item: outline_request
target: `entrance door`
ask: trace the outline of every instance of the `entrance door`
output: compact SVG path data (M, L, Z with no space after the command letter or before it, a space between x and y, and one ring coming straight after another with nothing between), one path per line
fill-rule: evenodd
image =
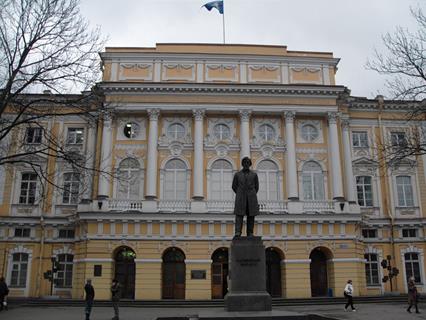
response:
M268 293L273 297L282 297L281 284L281 258L278 252L273 249L274 248L270 248L266 250L266 288Z
M319 249L315 249L311 252L310 257L311 261L310 266L311 290L312 297L323 296L327 295L328 282L327 277L327 259L325 254Z
M212 256L212 266L211 270L212 284L212 299L221 299L225 296L228 291L227 279L228 275L228 249L224 248L220 248L215 251Z
M121 297L124 299L134 299L135 293L135 264L134 260L136 256L133 250L127 247L123 247L118 250L115 256L115 279L120 283L121 289Z
M162 299L185 299L185 276L186 272L184 263L185 257L182 251L176 248L170 248L165 252L163 256L162 271Z

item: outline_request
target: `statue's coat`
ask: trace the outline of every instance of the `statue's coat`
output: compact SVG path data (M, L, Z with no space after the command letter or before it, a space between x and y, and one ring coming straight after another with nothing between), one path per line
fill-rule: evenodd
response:
M235 215L244 215L255 216L259 214L259 207L257 199L257 193L259 189L259 183L257 174L251 170L247 171L241 170L234 175L232 186L233 191L236 193L234 212Z

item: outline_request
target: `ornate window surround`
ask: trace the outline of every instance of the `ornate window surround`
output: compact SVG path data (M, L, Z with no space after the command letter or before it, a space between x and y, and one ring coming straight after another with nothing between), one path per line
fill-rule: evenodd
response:
M378 258L378 262L379 266L378 270L379 276L379 280L380 284L378 285L370 286L366 285L367 290L368 289L371 288L375 288L380 287L381 293L382 293L385 291L384 284L381 280L383 277L383 271L380 265L380 262L384 259L383 252L382 250L370 245L366 247L364 251L364 254L376 254Z
M296 134L296 143L310 143L308 144L324 143L324 136L323 138L324 133L322 128L323 124L321 120L303 120L299 119L301 120L296 120L296 129L297 127ZM312 141L306 141L302 136L302 127L306 125L311 125L317 129L318 130L318 134L317 138Z
M302 181L303 165L306 163L311 161L315 162L321 167L323 175L324 189L324 201L330 200L329 199L328 178L328 172L325 165L322 161L312 157L309 157L309 158L302 161L298 161L298 185L300 198L303 199L304 196L303 191L303 179Z
M417 286L422 288L421 291L425 293L426 287L425 273L424 266L424 250L413 245L409 245L409 246L405 248L400 250L401 256L401 261L403 268L403 275L404 279L403 283L404 283L405 292L408 292L408 288L406 279L405 278L406 273L405 262L405 253L417 253L419 257L419 263L420 267L419 269L422 282L422 285Z
M117 122L117 134L116 139L120 141L126 141L145 140L147 139L146 134L147 128L146 119L144 118L125 117L121 117L116 120ZM134 123L139 126L139 130L137 135L133 138L129 138L125 136L123 130L125 125L129 122Z
M127 154L126 157L121 157L116 159L115 168L114 167L114 172L118 173L119 167L121 162L129 158L131 158L139 162L139 173L140 174L139 179L140 177L139 186L139 199L143 199L144 197L145 174L145 171L144 160L135 156L134 154ZM117 179L114 179L113 193L113 197L116 198L118 197L118 193L119 183Z
M191 167L189 161L185 158L181 156L175 156L171 155L163 160L160 166L160 200L170 200L164 198L164 191L165 171L165 167L168 162L175 159L180 160L184 162L186 166L186 197L185 201L190 199L191 179L191 171L192 173Z
M228 156L222 156L224 157L219 156L215 156L209 160L206 171L207 187L207 200L212 200L211 197L212 197L211 192L211 182L212 170L211 168L214 162L218 160L224 160L230 163L232 167L232 174L234 175L238 170L238 169L235 164L234 159Z
M23 290L24 292L24 296L27 297L29 296L30 285L30 281L32 270L32 250L27 248L22 245L20 245L8 251L8 259L6 277L6 282L9 283L11 282L13 257L13 254L18 253L24 253L28 254L28 260L27 275L26 284L25 288L11 288L11 290Z
M255 163L254 163L253 167L256 172L259 165L262 161L271 161L277 166L278 172L278 197L277 201L282 201L284 197L283 180L284 170L279 160L273 157L267 157L264 156L257 158Z

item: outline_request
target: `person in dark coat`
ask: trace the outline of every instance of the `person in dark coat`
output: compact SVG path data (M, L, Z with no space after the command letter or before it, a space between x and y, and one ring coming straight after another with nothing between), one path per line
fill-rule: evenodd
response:
M93 287L91 283L91 279L87 279L86 284L84 288L85 292L85 310L86 320L90 320L90 316L92 308L95 295L94 287Z
M411 276L408 282L408 299L409 307L407 308L407 312L411 313L411 308L414 304L416 311L416 313L420 313L418 309L418 294L417 289L415 285L415 279L412 277Z
M112 298L112 303L114 311L114 317L111 319L115 320L119 320L119 303L121 296L121 288L119 282L115 279L113 279L111 288Z
M4 277L0 277L0 311L2 311L5 306L6 311L7 309L7 304L5 303L7 295L8 295L9 291L8 287L5 281Z
M259 183L257 174L249 169L252 163L250 158L244 157L242 160L243 169L235 174L233 179L232 188L236 195L234 208L235 220L235 237L241 236L244 216L247 216L247 236L253 236L253 233L255 216L259 214L259 207L257 197L257 193L259 189Z

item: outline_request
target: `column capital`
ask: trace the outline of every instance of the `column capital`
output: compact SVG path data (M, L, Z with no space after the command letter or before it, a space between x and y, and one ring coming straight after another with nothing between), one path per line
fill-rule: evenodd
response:
M149 116L149 120L153 121L157 121L159 117L160 113L160 109L156 108L152 109L148 109L147 112Z
M195 120L202 120L205 115L205 110L203 109L193 109L192 112L193 112L193 116Z
M293 122L295 118L296 114L296 112L294 111L285 111L284 114L286 122Z
M343 118L342 120L341 118L341 123L343 131L344 130L349 130L350 120L347 118Z
M336 124L337 122L338 117L339 119L339 113L337 112L328 112L328 120L329 124Z
M250 118L252 111L250 110L239 110L239 113L241 121L249 121L250 119Z

